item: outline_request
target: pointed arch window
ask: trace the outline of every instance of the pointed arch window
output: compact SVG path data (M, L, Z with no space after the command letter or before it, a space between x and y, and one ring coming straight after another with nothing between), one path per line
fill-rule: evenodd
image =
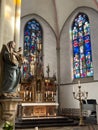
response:
M91 45L90 30L90 24L89 19L87 15L83 13L79 13L74 20L72 26L72 38L73 54L73 71L74 79L80 78L91 77L93 76L93 72L92 59L92 50Z
M37 20L33 19L29 21L28 21L25 26L24 31L24 56L26 60L26 61L23 66L23 81L26 81L31 78L36 76L38 72L40 75L42 72L43 60L42 56L43 50L42 52L43 48L42 43L43 39L43 35L42 28L40 24Z

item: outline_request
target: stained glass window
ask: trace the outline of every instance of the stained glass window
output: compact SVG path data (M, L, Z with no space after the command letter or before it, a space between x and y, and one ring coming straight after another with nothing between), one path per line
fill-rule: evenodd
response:
M23 81L25 81L37 75L37 74L41 74L43 70L42 71L43 62L43 58L42 58L43 53L42 49L43 51L42 42L42 36L43 38L42 28L40 24L37 20L33 19L29 21L28 21L25 26L24 31L24 56L26 60L26 61L23 65Z
M72 38L73 54L73 69L74 77L75 79L79 78L92 77L93 75L92 57L91 43L90 32L90 24L89 19L87 15L83 13L79 13L76 17L73 22L72 29Z

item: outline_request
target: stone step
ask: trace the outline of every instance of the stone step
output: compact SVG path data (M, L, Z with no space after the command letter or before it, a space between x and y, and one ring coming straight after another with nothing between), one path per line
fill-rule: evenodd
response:
M51 127L55 126L53 127L58 126L73 126L78 125L78 121L74 121L74 120L67 117L54 117L56 118L52 117L49 117L45 118L37 118L33 119L35 118L29 119L20 119L16 120L15 124L15 128L21 128L19 129L24 128L24 129L27 128L33 128L37 126L38 127L49 127L53 126Z

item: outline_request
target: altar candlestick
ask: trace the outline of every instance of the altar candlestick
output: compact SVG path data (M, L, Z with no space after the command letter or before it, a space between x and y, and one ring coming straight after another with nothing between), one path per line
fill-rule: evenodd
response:
M88 95L88 92L85 92L81 90L81 88L80 83L78 87L79 89L77 93L73 92L73 95L74 99L78 100L80 105L80 119L79 124L80 126L84 125L83 114L82 110L83 106L82 108L83 103L82 105L82 100L83 100L87 99Z

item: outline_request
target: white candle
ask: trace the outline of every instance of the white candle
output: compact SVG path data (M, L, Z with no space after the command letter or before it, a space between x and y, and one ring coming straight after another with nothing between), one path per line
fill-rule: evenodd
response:
M42 44L40 44L40 51L42 48Z
M46 93L46 98L47 96L47 91Z
M31 98L31 90L30 92L30 100Z
M53 90L52 92L52 98L53 96Z
M74 85L73 87L73 92L75 92Z
M80 86L80 80L78 80L78 86Z
M26 91L26 95L28 96L28 91Z
M18 94L20 91L20 87L18 87Z

